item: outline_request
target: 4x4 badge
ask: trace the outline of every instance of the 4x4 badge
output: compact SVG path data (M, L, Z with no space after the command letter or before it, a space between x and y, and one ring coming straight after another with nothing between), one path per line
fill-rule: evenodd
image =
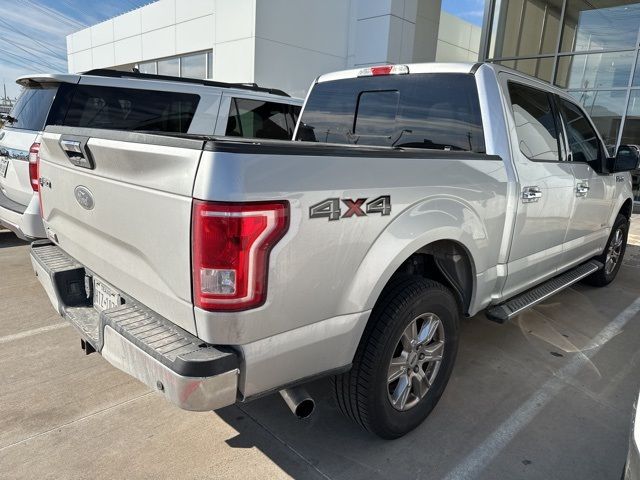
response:
M366 198L351 199L329 198L313 205L309 209L309 218L328 218L329 221L334 221L343 218L360 217L364 217L370 214L380 214L384 216L390 215L391 211L391 202L389 195L378 197L368 202ZM347 208L346 212L342 214L341 201Z

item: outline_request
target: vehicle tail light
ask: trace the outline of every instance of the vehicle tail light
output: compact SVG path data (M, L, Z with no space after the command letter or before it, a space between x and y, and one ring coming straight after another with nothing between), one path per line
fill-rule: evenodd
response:
M210 311L234 311L250 309L262 305L266 299L268 263L270 251L287 231L289 222L289 202L220 203L194 200L193 207L192 248L194 303L197 307Z
M33 191L35 192L39 191L39 159L40 143L33 143L30 148L29 153L29 173L31 186Z
M394 75L405 74L409 74L409 69L407 65L383 65L381 66L376 66L360 69L358 73L358 77L369 76Z

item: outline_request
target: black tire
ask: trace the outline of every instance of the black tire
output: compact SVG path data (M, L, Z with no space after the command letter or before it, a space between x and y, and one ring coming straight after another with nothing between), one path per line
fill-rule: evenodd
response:
M593 274L585 278L585 283L599 287L605 286L611 283L615 278L621 266L626 249L629 226L629 218L619 214L615 221L609 238L603 253L599 256L595 258L606 266ZM617 259L613 268L609 270L607 262L613 244L616 240L617 231L621 231L622 241Z
M458 350L460 317L458 305L452 293L440 283L417 276L405 276L386 288L372 313L356 353L351 370L333 378L334 393L341 412L369 431L385 439L399 438L420 425L436 405L442 394L450 377ZM424 395L415 405L404 411L392 405L392 395L393 383L388 382L391 358L397 356L398 348L402 348L401 337L410 324L421 315L426 315L430 322L435 321L442 334L443 353L437 367L438 361L408 368L407 375L414 375L408 371L423 372L425 376L432 375L431 384ZM412 352L412 361L418 361Z

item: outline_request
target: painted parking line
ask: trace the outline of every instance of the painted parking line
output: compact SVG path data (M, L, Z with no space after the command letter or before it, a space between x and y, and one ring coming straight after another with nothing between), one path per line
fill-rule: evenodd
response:
M468 480L476 478L478 474L498 456L501 452L520 431L527 426L566 385L566 381L577 374L582 368L591 362L591 358L609 341L621 332L625 326L640 310L640 296L615 318L589 342L589 344L568 363L554 374L554 377L548 380L524 403L515 411L495 430L462 461L443 478L447 480Z
M17 340L47 332L70 326L70 323L66 322L59 323L22 332L15 334L5 336L0 338L0 344L2 344Z

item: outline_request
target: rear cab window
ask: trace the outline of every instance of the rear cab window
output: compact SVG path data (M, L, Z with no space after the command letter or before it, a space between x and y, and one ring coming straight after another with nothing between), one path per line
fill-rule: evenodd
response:
M178 133L187 133L194 117L200 98L198 94L127 88L86 85L62 85L59 94L60 100L51 116L49 124L79 127L134 131Z
M243 98L232 98L228 118L225 135L237 137L270 139L291 140L292 138L300 107L283 103Z
M31 84L24 88L18 100L11 111L5 125L15 129L37 131L43 130L46 124L49 113L57 92L59 85L54 83L45 83L41 84Z
M346 79L317 83L311 92L303 112L296 140L311 142L466 151L485 153L485 143L477 88L473 75L456 73L391 75Z

